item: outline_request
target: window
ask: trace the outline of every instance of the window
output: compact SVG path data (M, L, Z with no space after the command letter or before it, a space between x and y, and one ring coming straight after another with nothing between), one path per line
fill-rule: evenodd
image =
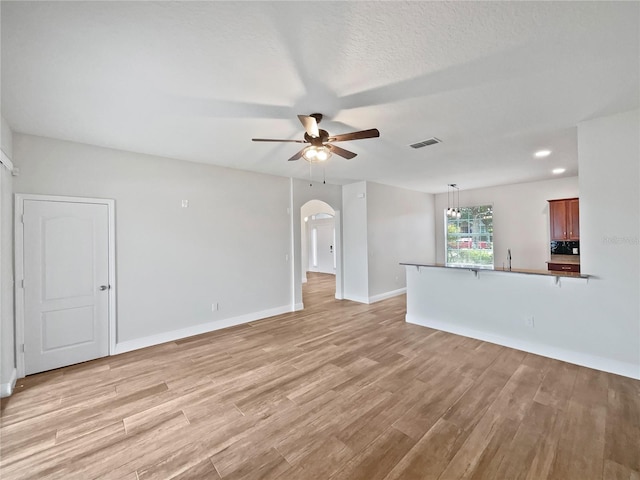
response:
M479 266L493 267L493 217L492 204L474 207L461 207L461 218L452 218L445 215L446 235L446 265Z

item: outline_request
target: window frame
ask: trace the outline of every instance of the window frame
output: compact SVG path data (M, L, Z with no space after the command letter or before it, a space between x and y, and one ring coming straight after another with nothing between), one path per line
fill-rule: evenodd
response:
M493 225L494 207L492 203L477 204L460 207L462 214L460 219L448 217L445 209L443 210L444 226L444 245L445 265L452 267L468 267L493 269L495 260L494 251ZM485 213L490 212L491 221L488 225L479 217L483 212L476 213L473 219L468 219L468 211L473 209L486 209ZM467 231L461 231L460 222L466 222ZM450 225L457 225L459 230L455 232L450 232ZM463 261L452 261L453 253ZM456 242L456 246L452 248L451 242ZM479 228L478 233L472 230ZM483 222L480 226L478 222ZM464 259L460 258L464 254Z

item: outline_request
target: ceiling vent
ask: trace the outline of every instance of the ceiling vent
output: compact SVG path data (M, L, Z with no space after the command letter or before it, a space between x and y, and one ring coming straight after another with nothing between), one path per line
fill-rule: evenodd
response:
M409 146L415 149L421 148L423 147L432 145L437 144L442 142L441 140L435 137L430 138L423 141L412 144Z

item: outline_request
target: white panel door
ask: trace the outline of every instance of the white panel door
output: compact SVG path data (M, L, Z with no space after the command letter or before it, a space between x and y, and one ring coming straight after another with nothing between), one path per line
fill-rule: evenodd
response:
M108 355L109 335L108 311L109 277L109 217L107 205L56 201L24 200L24 235L23 245L24 279L24 304L25 374L31 374L102 357Z
M317 230L317 240L316 244L317 250L317 267L312 270L319 272L335 274L334 261L334 229L333 222L329 223L321 223L316 226Z

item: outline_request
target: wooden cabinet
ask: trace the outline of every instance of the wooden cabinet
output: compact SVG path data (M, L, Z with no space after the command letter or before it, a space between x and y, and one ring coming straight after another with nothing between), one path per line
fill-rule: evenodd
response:
M552 241L579 241L579 198L571 198L569 199L549 200L550 228L550 236Z
M573 272L580 273L580 264L554 263L550 262L548 264L548 270L553 271L558 271Z

